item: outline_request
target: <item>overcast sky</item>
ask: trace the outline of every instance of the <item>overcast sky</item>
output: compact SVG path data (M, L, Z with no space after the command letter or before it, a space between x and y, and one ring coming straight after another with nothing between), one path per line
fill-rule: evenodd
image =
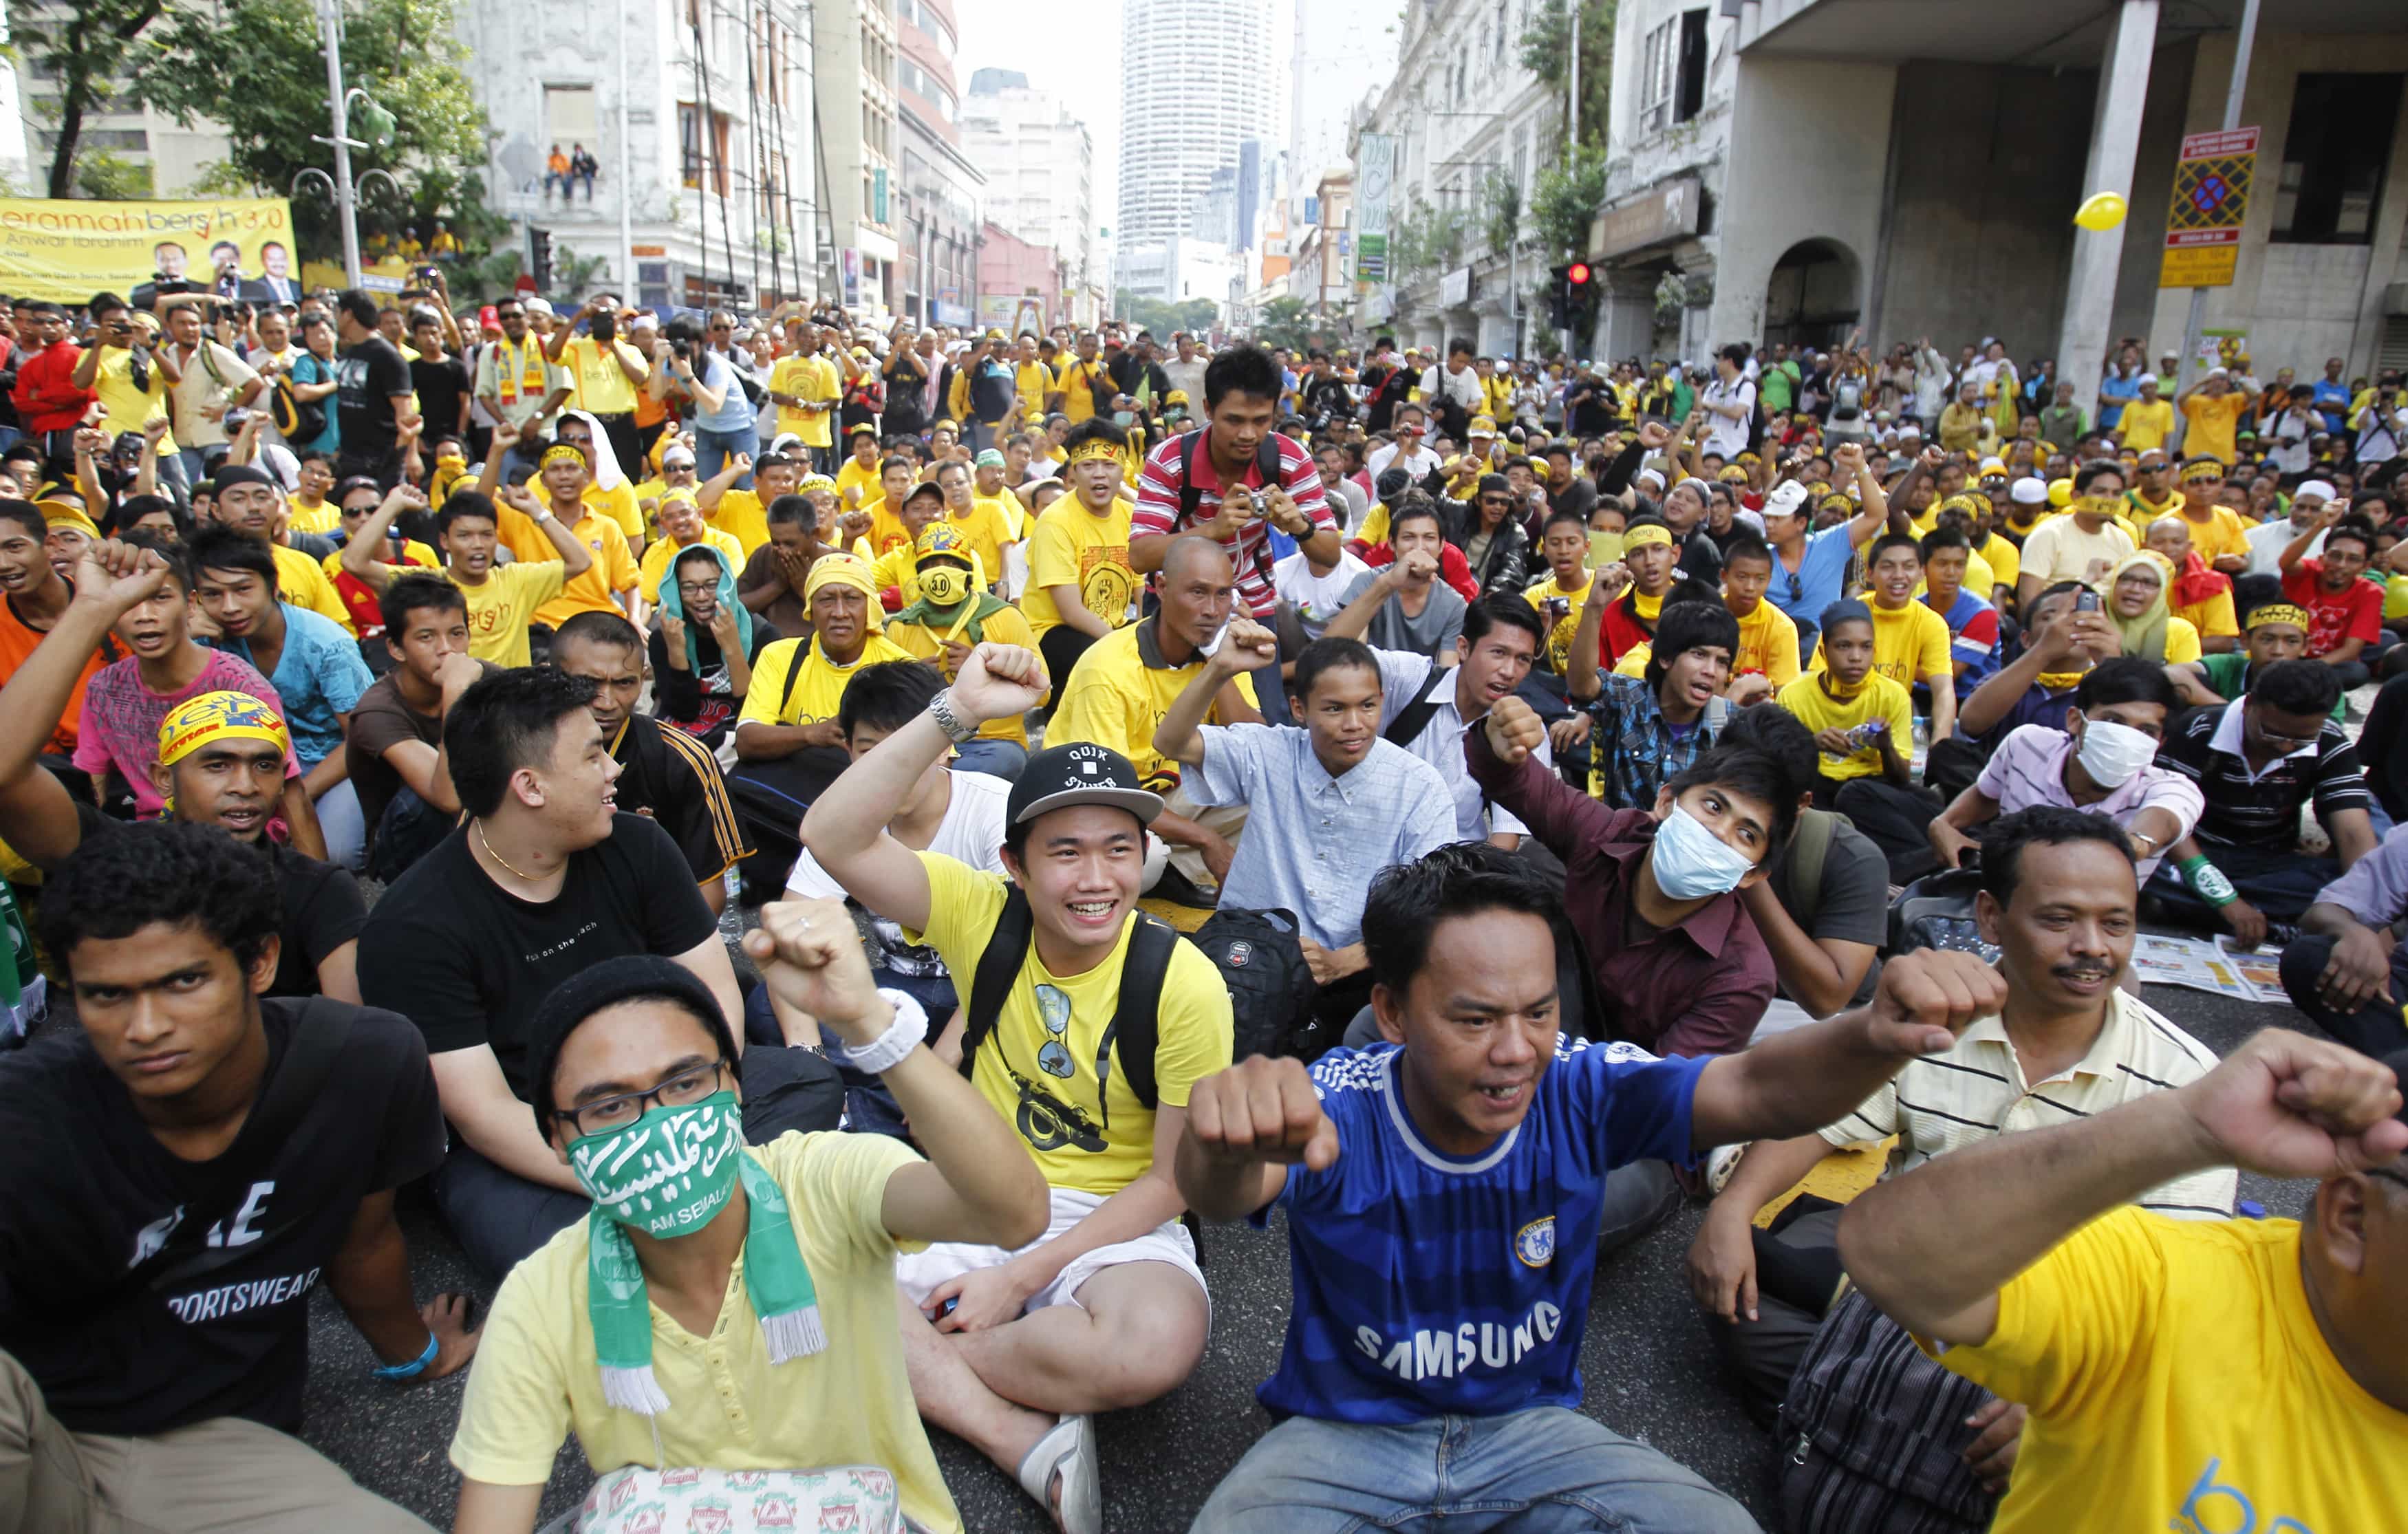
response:
M1035 88L1051 93L1088 128L1093 149L1093 223L1102 229L1116 224L1119 143L1121 19L1118 3L1040 7L1048 20L1032 24L1032 7L1019 0L955 0L954 12L959 33L959 51L955 63L958 87L967 95L972 73L986 66L1023 71Z

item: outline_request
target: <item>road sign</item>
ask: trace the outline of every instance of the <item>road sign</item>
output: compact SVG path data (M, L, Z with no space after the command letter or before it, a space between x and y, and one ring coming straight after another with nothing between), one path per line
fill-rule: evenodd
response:
M2245 219L2260 130L2255 126L2186 136L2182 142L2171 193L2159 284L2160 288L2196 288L2230 285L2234 279L2242 226Z

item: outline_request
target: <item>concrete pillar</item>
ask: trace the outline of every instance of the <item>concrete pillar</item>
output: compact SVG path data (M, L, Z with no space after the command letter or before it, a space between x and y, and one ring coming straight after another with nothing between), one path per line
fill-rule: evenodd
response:
M2102 62L2082 195L2112 191L2129 199L2157 23L2159 0L2124 0L2113 18ZM2086 417L2095 417L2097 387L2109 343L2119 264L2128 229L2122 224L2103 232L2076 228L2060 334L2056 351L2057 376L2076 385L2075 398Z

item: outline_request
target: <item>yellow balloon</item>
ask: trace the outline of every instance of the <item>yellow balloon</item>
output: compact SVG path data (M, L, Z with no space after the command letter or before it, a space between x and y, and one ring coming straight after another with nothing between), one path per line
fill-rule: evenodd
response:
M2127 199L2112 191L2091 194L2080 206L2072 221L2082 227L2093 231L2104 231L2114 228L2122 222L2128 210Z

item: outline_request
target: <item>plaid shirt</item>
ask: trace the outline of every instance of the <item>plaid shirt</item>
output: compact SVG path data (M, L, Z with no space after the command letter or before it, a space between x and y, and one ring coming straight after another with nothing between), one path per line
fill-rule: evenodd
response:
M1601 674L1602 693L1584 710L1592 720L1590 792L1611 808L1651 810L1663 785L1691 766L1714 743L1728 717L1729 704L1719 696L1712 700L1698 721L1679 734L1662 713L1656 686L1642 679L1609 673Z

